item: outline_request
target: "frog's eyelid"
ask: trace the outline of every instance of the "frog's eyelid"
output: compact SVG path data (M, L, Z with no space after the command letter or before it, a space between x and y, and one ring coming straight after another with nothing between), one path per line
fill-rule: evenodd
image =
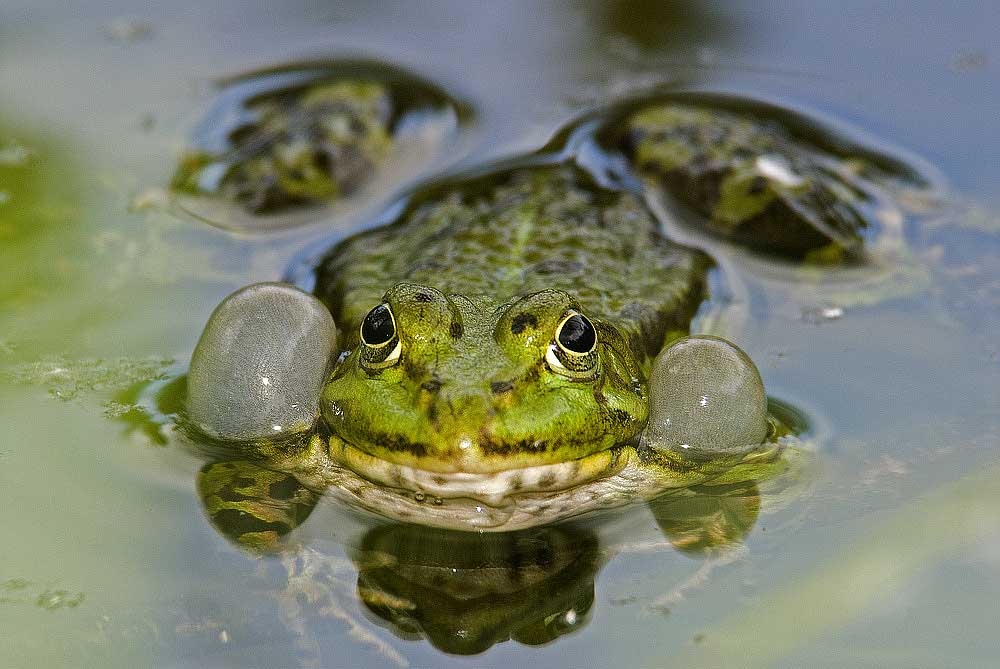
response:
M399 361L401 354L401 342L397 336L394 336L392 340L395 344L386 357L381 359L372 359L362 354L360 359L363 366L369 369L376 370L386 368L393 365ZM379 353L381 349L376 349L369 347L370 352Z
M563 353L554 342L547 347L545 355L545 360L551 370L556 373L577 380L590 380L596 377L598 373L598 357L595 350L583 355L573 362L585 363L571 367L567 366L559 356Z
M395 345L389 354L381 364L383 366L388 366L398 361L401 354L401 342L398 337L394 337L396 341Z

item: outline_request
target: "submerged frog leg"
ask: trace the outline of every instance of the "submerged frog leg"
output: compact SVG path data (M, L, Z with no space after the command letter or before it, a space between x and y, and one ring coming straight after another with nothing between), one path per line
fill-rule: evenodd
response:
M197 477L197 490L204 510L213 527L222 535L251 554L267 554L283 548L281 540L306 520L318 501L319 495L306 487L292 474L276 471L245 460L210 462L200 470Z
M839 135L817 123L748 100L734 101L706 95L655 101L625 119L619 144L650 189L664 193L692 214L689 224L752 249L812 264L846 264L861 257L865 247L879 229L877 212L894 203L882 186L905 185L926 187L924 180L911 169L897 161Z
M226 298L214 311L193 353L188 377L187 418L195 430L211 438L227 441L251 441L265 439L282 439L309 432L316 422L321 389L335 344L336 328L327 308L314 297L290 285L278 283L257 283L239 290Z
M377 167L387 158L393 145L392 114L398 113L389 90L377 81L343 79L316 83L299 90L274 92L245 101L227 114L217 111L213 118L242 120L228 128L224 125L213 129L216 134L228 134L223 152L196 147L184 155L172 181L174 190L196 194L217 193L254 214L277 212L301 205L338 199L349 196L370 180Z
M761 508L760 491L753 480L737 484L722 486L699 485L651 500L649 506L664 536L676 550L692 557L707 557L731 552L740 546L755 525Z

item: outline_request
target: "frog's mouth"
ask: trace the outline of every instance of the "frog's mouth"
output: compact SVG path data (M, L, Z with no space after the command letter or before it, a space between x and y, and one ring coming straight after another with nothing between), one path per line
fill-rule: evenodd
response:
M620 445L568 461L523 467L487 473L471 472L437 472L396 463L372 455L332 435L329 441L329 453L335 463L376 484L410 491L431 501L458 498L472 498L493 506L501 506L508 499L514 496L535 493L546 493L563 490L620 473L635 455L635 449L627 445Z

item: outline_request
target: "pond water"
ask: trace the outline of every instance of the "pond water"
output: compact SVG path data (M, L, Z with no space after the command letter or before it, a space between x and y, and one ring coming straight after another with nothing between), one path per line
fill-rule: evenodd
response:
M995 621L1000 585L1000 173L999 6L989 2L941 3L577 2L284 2L37 2L6 0L0 14L0 225L0 480L6 501L0 509L0 617L2 666L364 666L995 667L1000 657ZM433 174L538 149L566 124L596 106L657 85L754 97L823 120L914 165L936 185L933 194L912 204L926 214L902 231L907 265L885 293L869 294L853 278L818 286L804 275L735 253L728 268L740 276L746 310L738 330L727 331L758 364L770 394L803 410L813 423L817 460L803 489L791 498L767 492L689 512L743 521L739 546L724 552L666 543L646 509L627 509L595 521L516 538L477 540L379 524L324 500L292 535L296 549L266 559L243 553L209 524L195 485L206 458L174 443L133 404L135 388L168 384L184 371L204 323L219 299L246 283L279 279L304 249L364 226L402 190ZM348 205L265 235L207 223L172 202L166 190L179 157L214 100L216 78L298 59L370 57L405 67L448 91L472 111L453 143L366 189ZM419 625L388 622L377 613L405 595L417 603ZM539 566L511 576L511 559Z

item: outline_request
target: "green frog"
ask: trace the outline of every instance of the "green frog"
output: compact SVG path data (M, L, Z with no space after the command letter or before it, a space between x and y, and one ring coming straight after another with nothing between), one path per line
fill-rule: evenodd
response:
M866 157L835 155L768 120L666 100L632 114L614 134L603 128L591 136L617 142L611 149L627 167L614 178L586 166L578 144L479 171L474 177L437 182L405 199L385 224L347 238L317 258L311 295L289 284L255 284L228 297L213 314L193 356L188 382L188 426L202 437L237 445L269 470L288 473L310 490L325 490L353 505L395 520L447 529L490 531L521 530L690 488L765 480L789 471L801 458L791 414L766 397L757 367L736 345L717 337L689 336L693 320L708 298L707 276L714 263L706 252L668 240L647 201L657 187L689 208L703 194L706 230L759 250L832 262L859 262L878 176L861 168ZM215 510L256 514L241 494L223 494L227 478L215 478ZM271 518L267 537L274 538L297 523Z

